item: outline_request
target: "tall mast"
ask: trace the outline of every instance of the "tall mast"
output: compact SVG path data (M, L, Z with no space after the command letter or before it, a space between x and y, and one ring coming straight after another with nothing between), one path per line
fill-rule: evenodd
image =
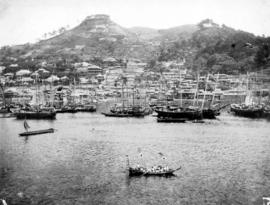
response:
M121 94L122 98L122 107L124 110L124 91L123 82L123 78L122 81L122 96Z
M199 73L197 73L197 78L196 91L194 95L193 104L194 107L195 105L195 101L199 100L198 99L198 95L199 83ZM197 101L197 105L198 107L198 103Z
M36 89L35 93L36 97L36 105L39 105L38 96L38 84L37 75L36 78Z
M179 81L180 89L180 107L182 107L182 95L181 82L181 74L180 65L179 67L179 71L180 77Z
M261 80L260 86L258 86L260 90L259 100L259 104L261 104L262 98L262 91L263 85L263 81ZM263 70L261 70L261 75L258 77L261 78L260 76L263 76ZM258 80L258 79L257 78L257 80ZM258 84L259 84L259 83L258 82Z
M3 102L4 104L4 108L6 108L6 101L4 92L5 88L4 85L5 87L4 83L5 85L5 81L2 83L0 80L0 88L2 95Z
M211 102L209 106L210 107L213 105L215 97L215 92L214 93L213 91L212 96ZM214 92L216 89L219 78L219 72L216 79L215 87L214 88Z
M249 74L247 71L247 75L246 88L246 93L245 104L250 104L250 99L251 95L250 97L249 83Z
M134 98L135 92L134 94L135 88L133 87L132 102L132 106L134 107Z
M204 106L206 93L207 89L207 83L209 78L209 74L208 73L206 80L204 93L203 100L201 108L203 111Z

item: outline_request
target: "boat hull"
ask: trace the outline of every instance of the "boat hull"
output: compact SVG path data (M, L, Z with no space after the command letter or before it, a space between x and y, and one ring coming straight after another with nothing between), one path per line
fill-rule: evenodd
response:
M25 132L18 134L21 136L25 136L36 135L49 133L53 133L54 131L54 129L52 128L48 129L41 130L31 131Z
M101 113L107 117L132 117L132 115L131 114L117 113L105 113L103 112Z
M19 113L14 113L14 115L15 115L17 119L55 119L56 117L56 112L17 112Z
M231 112L235 114L237 116L245 117L250 118L262 118L264 116L264 112L262 108L256 109L245 109L239 108L235 106L231 106Z
M72 109L62 109L64 110L61 109L59 110L57 110L56 113L76 113L77 111L78 110Z
M92 108L86 109L83 108L79 109L75 109L77 113L78 112L96 112L96 108Z
M165 111L156 109L157 114L158 118L169 118L174 119L172 118L182 119L193 120L198 119L202 119L202 112L200 111L187 111L189 110L183 111Z
M220 115L220 112L216 110L210 109L203 109L202 112L203 118L206 119L215 119L216 117L216 116Z

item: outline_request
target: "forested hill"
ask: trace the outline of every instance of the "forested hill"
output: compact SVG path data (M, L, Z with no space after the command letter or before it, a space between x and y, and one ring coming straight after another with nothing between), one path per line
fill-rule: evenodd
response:
M159 54L156 59L152 59L152 64L158 63L159 61L178 60L176 59L186 58L186 64L190 69L208 72L233 74L242 73L264 69L270 66L270 38L260 37L250 33L238 30L223 25L219 25L208 19L198 23L198 29L191 34L188 39L177 39L168 43L163 43L159 50Z
M76 62L85 61L94 63L98 61L102 64L102 59L109 57L113 57L119 60L135 58L143 61L148 62L149 68L155 70L162 61L175 61L186 60L186 67L195 70L225 73L239 73L266 68L269 64L270 42L270 38L260 37L222 25L218 25L211 20L207 19L195 25L184 25L172 28L161 30L141 27L125 28L112 21L108 15L94 15L88 17L75 28L69 30L65 30L51 38L43 40L33 44L27 44L15 46L6 46L1 48L0 53L0 66L4 66L8 68L5 72L14 71L15 68L9 65L17 64L20 69L29 69L33 70L39 67L41 62L45 61L49 64L53 64L55 72L60 71L67 67L72 68L72 64Z

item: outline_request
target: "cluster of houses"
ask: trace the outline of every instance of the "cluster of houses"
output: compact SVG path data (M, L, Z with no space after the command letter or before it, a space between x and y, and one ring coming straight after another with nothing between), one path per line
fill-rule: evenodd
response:
M146 95L156 99L161 97L166 98L183 98L194 99L195 92L200 94L201 98L206 95L206 98L211 99L214 93L216 99L226 98L229 101L238 102L242 102L250 88L250 81L254 82L258 79L258 74L240 75L235 76L231 75L221 74L198 76L185 68L184 62L162 62L162 71L152 70L146 68L147 64L135 59L127 61L125 64L119 65L114 58L108 58L102 67L86 62L74 63L71 76L64 75L58 76L46 69L46 64L33 72L23 69L19 69L16 73L4 72L5 68L0 66L0 80L10 87L15 86L35 85L39 83L54 85L67 85L74 84L82 86L87 86L91 85L99 95L113 96L116 94L120 95L124 88L126 92L132 92L135 88ZM260 75L265 76L265 74Z

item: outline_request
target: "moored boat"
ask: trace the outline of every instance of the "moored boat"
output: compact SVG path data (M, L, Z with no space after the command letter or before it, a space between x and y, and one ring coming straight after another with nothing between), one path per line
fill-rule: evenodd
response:
M132 117L132 115L127 113L117 113L107 112L103 112L101 113L107 117Z
M155 109L156 114L157 112L157 117L160 118L164 118L175 119L173 118L180 119L185 119L190 120L201 119L202 117L202 111L198 109L194 108L176 108L172 109L169 107L162 107L164 108Z
M144 107L140 106L127 106L129 107L118 106L114 105L116 106L111 107L109 111L110 112L102 112L103 115L110 117L145 117L143 116L149 115L150 111Z
M75 113L78 111L74 108L76 107L70 106L66 106L68 105L64 106L61 108L56 110L57 113Z
M88 104L84 105L78 105L75 107L75 111L80 112L95 112L97 108L96 109L96 105L91 105L93 104L87 105Z
M263 111L263 117L267 119L270 119L270 106L268 105L269 106L264 106Z
M0 107L0 114L2 114L11 113L10 108L6 107L8 108L2 107Z
M236 104L232 104L231 107L231 112L235 114L237 116L239 116L251 118L259 118L263 117L264 114L264 110L262 105L254 105Z
M56 117L56 112L52 112L42 111L39 112L35 111L20 111L13 114L15 115L17 119L55 119Z

